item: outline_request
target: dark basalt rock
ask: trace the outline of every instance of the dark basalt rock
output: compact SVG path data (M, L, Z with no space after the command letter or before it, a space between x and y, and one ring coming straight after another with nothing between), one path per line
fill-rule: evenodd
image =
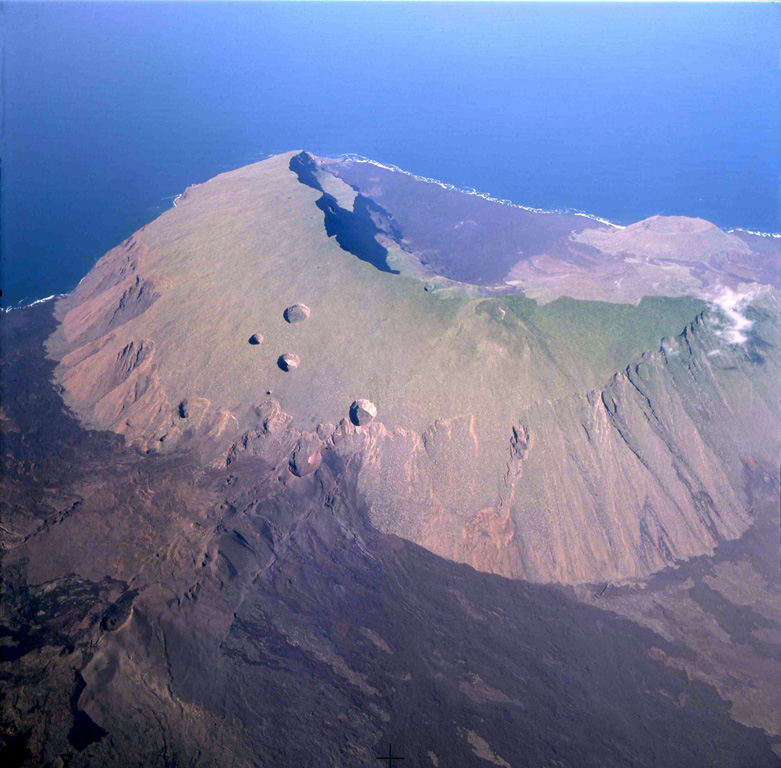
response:
M284 319L291 324L303 321L309 318L310 314L310 310L309 307L301 303L297 303L286 308L284 312Z
M107 609L101 621L101 628L105 631L111 632L115 631L125 624L130 616L132 609L133 601L137 593L135 590L124 595Z
M262 334L258 333L255 333L249 338L248 343L251 345L259 345L263 343L264 338Z

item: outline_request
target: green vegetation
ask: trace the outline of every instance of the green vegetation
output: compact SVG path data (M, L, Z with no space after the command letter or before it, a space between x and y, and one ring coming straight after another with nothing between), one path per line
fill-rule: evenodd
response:
M486 314L509 330L516 329L532 335L558 363L569 369L568 361L573 361L577 367L569 372L574 374L585 365L587 371L599 377L606 377L630 363L639 353L657 348L662 337L678 335L707 305L704 301L694 298L645 297L637 305L578 300L564 297L540 306L535 299L514 296L483 300L476 307L477 314Z

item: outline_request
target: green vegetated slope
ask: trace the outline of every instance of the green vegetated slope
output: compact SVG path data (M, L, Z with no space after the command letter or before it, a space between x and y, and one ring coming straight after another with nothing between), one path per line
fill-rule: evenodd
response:
M423 451L410 449L398 464L412 464L415 484L400 483L392 462L367 468L361 476L366 497L373 499L372 518L379 527L419 542L446 556L471 563L479 569L532 580L572 582L622 579L647 574L741 535L751 520L751 500L745 489L745 466L767 468L768 477L776 471L779 453L778 384L780 374L778 296L768 290L750 316L755 323L743 344L730 344L714 312L698 313L680 334L667 336L662 348L641 354L597 388L537 400L528 406L492 418L480 410L426 432ZM551 346L563 339L549 336Z
M559 365L573 376L590 382L607 378L630 363L644 351L658 349L661 339L670 336L677 336L708 304L694 297L671 298L665 297L645 297L637 305L578 300L566 297L541 305L535 300L516 296L481 301L476 307L477 314L486 314L506 327L532 335Z

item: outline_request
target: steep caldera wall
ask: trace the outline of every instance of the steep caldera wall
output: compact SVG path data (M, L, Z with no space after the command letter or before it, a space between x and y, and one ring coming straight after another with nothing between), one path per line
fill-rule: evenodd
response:
M447 279L423 279L408 254L381 235L383 261L355 252L386 213L323 169L304 180L298 153L287 153L189 188L177 205L103 257L72 294L57 304L59 327L48 343L65 401L90 427L114 430L145 452L195 448L207 463L228 463L241 451L262 456L281 473L301 476L329 460L355 482L372 524L479 569L539 581L602 581L642 576L676 560L709 551L721 538L738 537L750 521L742 487L745 462L771 466L778 453L777 390L777 295L765 288L746 309L754 326L733 345L705 303L693 297L643 299L637 305L561 299L543 305L520 295L498 295ZM376 420L358 427L349 418L350 403L364 397L377 405ZM295 303L305 303L311 314L300 322L286 321L284 310ZM279 363L285 354L298 358L295 368Z

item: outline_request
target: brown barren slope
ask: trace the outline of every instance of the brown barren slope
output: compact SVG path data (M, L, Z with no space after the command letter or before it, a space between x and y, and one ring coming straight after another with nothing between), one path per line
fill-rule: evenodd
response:
M285 431L279 411L269 411L265 459L238 453L229 465L207 470L188 451L141 455L112 432L84 430L49 383L54 363L43 356L42 341L55 327L49 303L2 315L0 497L3 578L0 587L0 761L4 767L230 766L234 768L331 765L352 768L369 765L392 744L408 765L574 768L776 768L781 745L778 735L779 646L777 480L750 461L745 474L756 522L742 539L720 544L715 557L702 557L638 584L559 587L508 580L452 562L368 525L356 481L357 464L343 461L333 447L324 449L321 466L303 478L288 472L289 439L301 439L298 430Z
M633 305L560 299L542 306L527 297L482 295L474 286L422 278L404 253L371 225L386 216L325 170L307 184L296 152L284 154L189 189L176 206L109 253L56 309L60 325L47 343L66 402L88 426L116 431L142 450L167 452L178 446L192 445L212 467L286 448L283 471L304 474L315 470L324 450L331 448L356 471L372 524L482 570L539 581L583 582L643 576L741 534L750 522L742 469L749 455L772 471L777 461L778 295L770 288L758 289L735 310L747 324L739 344L724 336L737 319L690 298L645 300ZM377 419L358 428L347 417L355 398L367 398L377 405ZM389 272L355 255L386 242ZM282 317L285 308L299 301L311 309L311 317L291 325ZM301 364L287 372L277 363L284 354L296 354ZM263 344L247 343L253 333L263 334Z

